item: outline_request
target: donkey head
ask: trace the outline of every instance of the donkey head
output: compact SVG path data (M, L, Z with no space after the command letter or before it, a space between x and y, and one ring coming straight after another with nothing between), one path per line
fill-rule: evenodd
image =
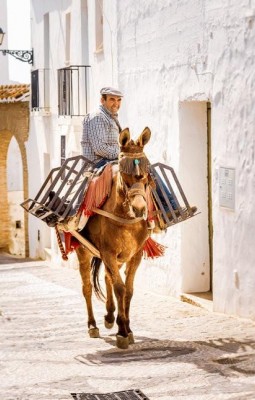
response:
M122 188L126 195L129 206L129 217L139 217L144 216L145 220L147 217L146 188L148 182L149 162L143 151L143 149L150 139L151 133L150 128L145 128L139 137L136 141L130 140L130 133L128 127L120 133L119 140L120 147L119 162L119 170L121 178Z

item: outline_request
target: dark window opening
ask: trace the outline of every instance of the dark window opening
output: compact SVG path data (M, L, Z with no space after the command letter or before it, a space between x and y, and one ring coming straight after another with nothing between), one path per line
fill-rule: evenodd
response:
M31 72L31 89L32 93L31 98L31 110L34 111L45 111L49 112L50 110L50 103L49 98L50 100L49 89L49 69L39 69Z
M21 229L21 221L19 220L17 221L15 221L16 230L17 229Z

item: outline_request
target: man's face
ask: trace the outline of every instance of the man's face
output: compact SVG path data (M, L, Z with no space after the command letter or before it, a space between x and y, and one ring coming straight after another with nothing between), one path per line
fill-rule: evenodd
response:
M117 113L121 105L122 97L117 96L113 95L107 95L106 97L106 101L102 96L101 100L101 104L112 114L113 114Z

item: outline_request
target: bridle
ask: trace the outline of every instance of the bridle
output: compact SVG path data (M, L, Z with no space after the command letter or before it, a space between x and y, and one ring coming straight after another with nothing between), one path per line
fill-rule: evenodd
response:
M142 197L146 203L146 193L144 189L145 188L141 188L141 183L136 182L130 187L126 184L123 178L122 173L129 175L136 175L138 176L142 174L148 173L148 167L149 163L144 153L143 152L135 153L129 153L121 152L119 155L119 163L118 184L121 190L124 194L126 198L125 202L123 204L127 206L131 206L131 202L134 197L138 195L142 196ZM119 217L107 211L96 208L91 210L96 213L104 216L121 223L126 224L133 224L141 221L146 219L147 215L130 219L124 218Z

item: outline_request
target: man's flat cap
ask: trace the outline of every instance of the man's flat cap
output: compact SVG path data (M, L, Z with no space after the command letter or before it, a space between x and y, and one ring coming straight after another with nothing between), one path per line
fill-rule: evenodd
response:
M117 89L110 87L105 87L101 89L100 92L101 95L112 95L116 96L123 97L123 94Z

